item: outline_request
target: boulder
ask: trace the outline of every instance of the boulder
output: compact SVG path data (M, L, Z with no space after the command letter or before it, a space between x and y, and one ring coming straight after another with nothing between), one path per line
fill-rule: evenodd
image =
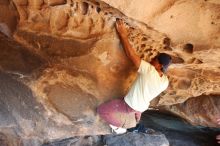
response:
M123 134L119 136L115 135L107 136L105 138L106 144L109 146L141 146L169 146L169 143L165 136L163 134L156 132L154 134L140 133L132 133L128 132L130 133Z
M28 144L29 139L33 139L40 143L73 136L110 134L110 130L107 124L100 119L96 112L96 108L102 103L112 99L124 97L135 79L137 74L133 64L125 54L115 28L116 17L125 20L129 34L129 40L132 46L141 59L149 61L160 52L166 52L172 56L173 62L168 72L170 83L168 89L152 102L151 107L165 109L182 116L194 124L209 126L218 126L212 123L219 112L218 103L219 99L215 98L216 104L203 102L212 97L218 97L220 93L219 62L218 25L217 20L219 7L216 3L187 1L182 3L172 1L164 1L158 5L158 10L151 11L152 15L149 25L126 16L121 12L102 1L86 0L49 1L37 0L30 1L12 0L0 2L0 16L0 29L5 30L0 35L0 45L1 49L0 60L0 79L2 84L0 92L1 104L1 127L7 127L12 126L16 136L25 137ZM195 119L193 112L207 109L199 105L202 101L203 106L208 106L210 111L204 117L202 111ZM189 15L187 21L181 24L187 24L183 32L177 22L183 19L185 15ZM165 31L161 28L170 27L170 19L175 19L176 32L170 28ZM194 16L182 10L191 10L195 6ZM12 39L7 37L6 25L11 32ZM198 31L198 35L194 30L198 25L203 29ZM197 104L189 100L198 98ZM193 33L189 37L192 41L187 38L189 32ZM170 12L176 14L170 18ZM210 20L214 21L212 25L208 24ZM164 19L169 16L169 23ZM199 14L201 22L197 22ZM193 110L186 110L189 106ZM203 94L206 99L200 98ZM153 6L154 3L146 1ZM153 24L157 30L152 29ZM160 26L160 22L165 27ZM209 37L209 41L204 41ZM177 14L181 15L177 18Z

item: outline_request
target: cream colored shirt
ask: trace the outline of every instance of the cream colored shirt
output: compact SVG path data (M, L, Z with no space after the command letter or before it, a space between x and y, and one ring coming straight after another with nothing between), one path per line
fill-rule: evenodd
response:
M161 78L154 66L147 62L143 60L141 60L140 66L138 70L138 74L139 73L135 81L131 87L129 91L125 97L125 102L132 108L137 111L143 112L148 109L149 105L151 100L157 96L168 87L169 82L167 77L164 73L162 77Z

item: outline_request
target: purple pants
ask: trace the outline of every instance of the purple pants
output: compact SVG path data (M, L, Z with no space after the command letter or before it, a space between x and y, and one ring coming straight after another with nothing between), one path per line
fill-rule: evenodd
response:
M101 104L97 109L97 111L101 118L107 122L107 123L112 125L115 126L125 128L130 128L135 127L137 123L140 119L141 115L141 112L136 111L132 109L132 108L128 106L124 100L125 99L115 99L108 102Z

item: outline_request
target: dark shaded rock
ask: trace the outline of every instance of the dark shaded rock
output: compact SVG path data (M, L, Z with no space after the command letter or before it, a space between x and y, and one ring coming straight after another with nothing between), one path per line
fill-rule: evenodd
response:
M2 133L0 133L0 145L3 146L8 146L9 144L9 142L7 136Z
M10 126L11 124L15 124L15 119L18 120L24 120L22 119L33 121L38 121L39 119L40 113L43 112L43 108L35 99L32 94L32 92L28 87L12 78L8 75L2 72L0 72L0 82L2 83L0 87L0 103L1 107L0 114L0 125L6 125Z
M16 33L16 35L24 37L21 39L23 39L28 42L27 43L32 45L40 54L49 60L49 59L57 57L58 58L66 58L70 57L81 56L90 53L92 49L90 48L94 47L95 44L98 39L97 38L93 38L89 40L86 41L82 40L63 38L63 39L56 37L41 35L36 35L35 33L22 31L23 30L18 30Z
M183 50L184 51L188 53L193 53L193 46L194 48L193 44L189 43L188 43L184 45Z
M42 146L103 146L104 144L102 142L101 136L86 136L84 137L74 137L61 140L57 140L53 142L43 144Z
M64 139L59 139L46 143L42 146L100 146L107 145L114 146L126 146L133 145L144 146L144 142L148 140L153 140L157 139L161 140L165 139L165 141L169 141L170 146L218 146L216 142L215 137L219 132L220 134L220 129L217 129L199 126L193 126L185 122L178 117L169 114L163 113L156 111L150 110L145 112L142 116L141 122L145 125L145 127L149 129L153 128L153 129L157 130L156 132L151 130L151 132L146 132L149 134L139 133L129 133L121 135L111 135L95 136L75 137ZM149 146L148 142L145 146ZM149 142L152 143L153 141ZM159 142L161 141L156 141Z
M8 36L9 37L11 37L13 33L16 29L17 23L18 23L17 14L16 8L14 6L10 1L11 0L1 0L0 5L0 32L1 32Z
M110 146L169 146L169 143L165 136L161 133L148 134L144 133L134 133L128 132L128 133L120 135L113 135L105 136L104 140L107 145Z
M182 117L182 118L195 125L199 125L213 127L218 127L216 120L219 116L220 106L220 99L219 101L220 95L203 95L189 99L183 103L163 107L162 109L165 109L173 113Z
M8 38L4 35L1 32L0 34L0 47L1 51L0 56L0 68L4 69L5 71L16 72L22 74L29 74L35 71L47 63L38 55L37 55L33 52L29 51L29 50L18 43Z
M26 146L24 145L23 144L22 139L15 134L12 130L8 128L9 129L1 129L0 136L0 146Z
M43 146L67 146L67 145L71 146L75 143L79 141L79 138L75 137L71 138L69 138L61 140L57 140L53 142L49 142L42 145Z
M210 128L209 127L197 126L190 125L189 123L185 122L180 118L169 114L162 114L158 111L149 110L142 114L141 120L145 126L154 129L163 133L167 138L170 143L171 146L219 146L216 142L215 137L219 132L220 134L220 129Z
M45 123L44 118L42 114L44 111L43 107L36 100L32 94L31 90L25 85L13 78L7 74L0 72L0 83L1 81L0 90L0 122L1 140L2 145L15 146L19 145L28 146L28 144L32 144L32 142L40 144L42 140L36 139L37 134L40 138L43 131L40 127ZM24 137L22 136L27 135Z

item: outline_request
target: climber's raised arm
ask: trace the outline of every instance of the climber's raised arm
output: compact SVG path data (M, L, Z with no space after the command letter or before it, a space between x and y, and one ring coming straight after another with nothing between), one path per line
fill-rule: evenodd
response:
M124 49L127 56L129 57L136 67L137 68L139 68L141 60L139 56L135 53L135 50L134 50L129 42L128 37L128 32L124 23L122 20L118 19L116 22L116 29L118 33Z

